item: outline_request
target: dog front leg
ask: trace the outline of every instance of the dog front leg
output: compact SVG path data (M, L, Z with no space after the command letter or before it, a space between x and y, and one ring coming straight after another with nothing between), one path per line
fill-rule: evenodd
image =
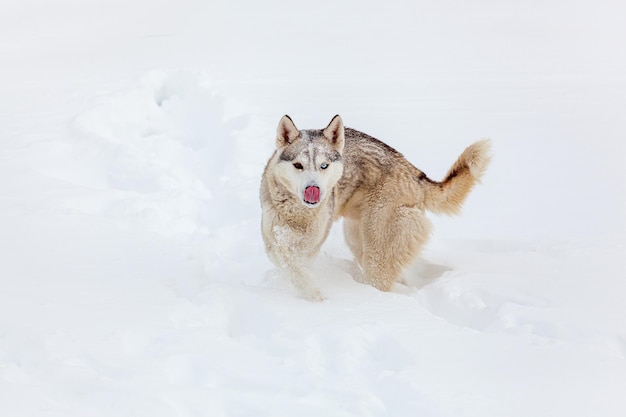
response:
M286 233L284 229L282 230L275 229L272 235L271 243L266 246L272 262L282 270L302 297L310 301L323 301L325 298L319 290L315 287L311 278L307 270L313 257L305 255L306 251L302 249L303 241L297 239L290 233Z
M288 276L292 284L303 298L307 299L309 301L320 302L326 300L323 295L314 285L311 278L303 265L298 264L293 262L293 260L288 260L284 269Z

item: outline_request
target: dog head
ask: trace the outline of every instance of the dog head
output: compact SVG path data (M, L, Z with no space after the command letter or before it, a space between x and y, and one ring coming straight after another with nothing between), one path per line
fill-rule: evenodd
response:
M297 195L305 206L312 208L322 203L342 176L343 172L342 154L345 143L345 138L343 122L337 114L325 129L315 130L298 130L290 117L285 114L279 122L276 141L277 155L276 175L279 180L292 194Z

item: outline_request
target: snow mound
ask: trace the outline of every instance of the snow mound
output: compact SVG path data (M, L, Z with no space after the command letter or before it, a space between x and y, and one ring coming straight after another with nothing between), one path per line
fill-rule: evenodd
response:
M108 197L96 196L101 205L81 199L73 201L71 208L81 211L102 213L117 218L120 222L140 224L149 230L167 235L204 233L241 220L246 216L237 208L250 209L243 201L248 193L242 185L247 179L238 172L236 161L242 157L240 150L246 147L238 140L247 127L246 117L228 114L228 101L216 92L206 74L190 71L152 71L129 90L106 96L93 108L78 115L73 122L72 127L85 174L82 178L87 186L100 188ZM73 182L76 176L70 173Z

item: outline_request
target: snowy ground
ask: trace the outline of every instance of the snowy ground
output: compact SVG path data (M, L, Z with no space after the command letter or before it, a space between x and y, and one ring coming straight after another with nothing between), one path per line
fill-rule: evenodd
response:
M429 1L385 3L375 7L356 2L298 5L292 2L84 1L4 0L0 7L0 416L619 416L626 415L626 192L623 160L626 104L625 8L618 2L533 1L520 3ZM315 280L329 300L319 305L300 300L265 257L260 236L259 176L272 150L275 124L287 112L301 128L323 127L338 112L347 124L388 142L433 178L441 178L465 145L487 136L494 142L494 160L481 186L474 191L459 218L433 218L436 228L427 249L391 294L355 283L346 271L350 258L338 223L319 258Z

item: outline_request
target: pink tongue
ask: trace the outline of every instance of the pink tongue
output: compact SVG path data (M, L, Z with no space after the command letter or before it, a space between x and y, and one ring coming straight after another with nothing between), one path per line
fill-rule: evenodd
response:
M319 187L315 186L310 186L305 189L304 194L304 198L306 202L311 203L318 203L320 198L320 191Z

